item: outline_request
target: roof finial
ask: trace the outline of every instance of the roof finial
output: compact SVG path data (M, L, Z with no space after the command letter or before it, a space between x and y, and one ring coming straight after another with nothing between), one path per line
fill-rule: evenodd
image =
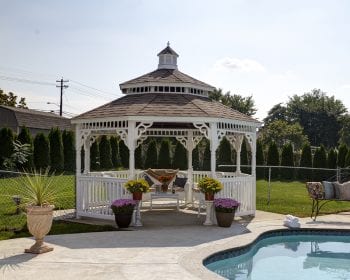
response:
M167 44L168 48L170 46L170 42L168 40Z

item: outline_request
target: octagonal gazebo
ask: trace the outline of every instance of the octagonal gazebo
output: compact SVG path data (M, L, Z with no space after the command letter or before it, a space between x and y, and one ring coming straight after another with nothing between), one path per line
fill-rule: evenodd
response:
M75 125L76 137L76 158L77 216L83 216L106 219L113 219L109 204L115 199L130 196L123 187L126 180L140 176L141 171L135 169L135 150L147 137L174 137L186 148L188 155L188 170L185 171L189 187L186 194L186 202L191 203L193 199L192 192L192 184L205 176L217 178L223 183L224 189L216 196L233 198L240 201L241 205L236 214L241 215L255 215L256 180L255 173L256 161L256 132L261 123L251 117L234 110L218 102L210 100L208 95L215 88L179 71L177 65L178 55L169 45L158 54L159 60L158 68L154 71L120 84L120 89L125 96L73 118L71 122ZM90 147L99 135L118 135L129 149L129 170L112 172L112 177L104 177L102 173L90 172ZM235 172L216 172L216 151L223 136L228 140L237 153ZM211 171L193 171L192 164L192 151L203 137L210 141L211 161ZM241 172L240 163L241 144L245 136L251 152L251 174L245 174ZM84 168L82 173L81 158L81 148L84 148ZM211 223L211 218L207 216L207 224Z

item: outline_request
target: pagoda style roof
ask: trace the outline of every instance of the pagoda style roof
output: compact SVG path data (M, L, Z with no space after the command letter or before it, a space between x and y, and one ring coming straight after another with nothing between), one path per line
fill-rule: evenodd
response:
M120 84L120 89L128 85L142 84L147 83L153 83L151 84L158 83L166 84L181 83L186 83L198 86L214 89L214 87L208 84L198 80L176 69L158 69L156 70L138 77Z
M147 93L145 94L139 94L127 95L97 108L82 114L72 119L73 120L85 119L104 118L135 116L175 117L193 117L233 119L233 120L244 121L259 123L258 121L251 117L230 108L216 101L211 100L208 98L194 95L184 94L158 93Z

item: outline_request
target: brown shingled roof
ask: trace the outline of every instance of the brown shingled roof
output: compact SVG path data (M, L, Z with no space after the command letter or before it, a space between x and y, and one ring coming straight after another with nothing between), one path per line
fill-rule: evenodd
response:
M249 116L245 115L222 104L204 97L186 94L146 93L144 94L137 94L127 95L102 106L73 118L73 120L80 119L86 119L129 116L148 116L171 117L207 117L222 118L254 122L258 122L258 121Z
M210 85L196 79L188 75L183 73L176 69L158 69L154 71L149 73L148 73L136 78L120 84L121 87L125 86L128 84L146 83L150 82L171 83L190 83L195 85L214 88L214 87Z
M25 126L31 128L45 129L49 129L53 127L58 127L63 130L64 129L71 129L70 119L62 117L52 113L43 112L35 110L30 109L26 109L8 106L0 105L0 108L3 108L13 112L17 121L18 126Z
M162 51L158 53L158 56L162 54L169 54L176 55L178 58L178 54L169 46L167 46L167 47L162 50Z

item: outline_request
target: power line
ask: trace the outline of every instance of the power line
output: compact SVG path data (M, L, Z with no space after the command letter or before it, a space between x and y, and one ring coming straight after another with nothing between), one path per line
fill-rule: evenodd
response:
M34 84L45 85L50 86L54 86L55 84L53 83L40 81L27 79L22 78L12 77L0 75L0 79L3 80L17 82L27 83Z
M110 95L114 97L116 94L114 93L112 93L98 89L88 85L82 83L71 79L71 82L75 83L88 88L93 90L98 91L105 94ZM121 95L122 94L117 94L117 95Z

